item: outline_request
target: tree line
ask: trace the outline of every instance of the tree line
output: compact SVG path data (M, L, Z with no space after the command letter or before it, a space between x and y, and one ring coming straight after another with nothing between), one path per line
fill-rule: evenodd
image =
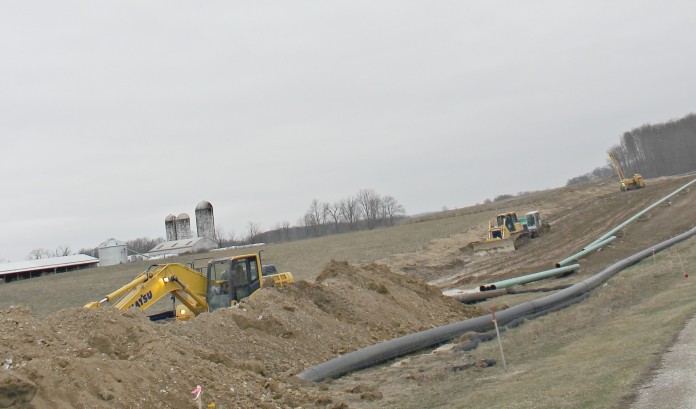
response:
M675 175L690 172L696 169L696 115L692 113L680 119L654 125L648 124L641 126L623 134L620 138L620 142L609 149L614 154L626 177L632 177L634 173L639 173L645 178ZM616 174L611 162L607 158L607 163L584 175L569 179L567 185L593 180L610 177Z
M255 236L248 234L246 239L258 242L277 242L303 239L366 229L372 229L385 226L392 226L399 220L405 217L405 209L393 196L380 194L372 189L361 189L357 193L333 202L326 202L316 199L312 200L303 217L299 218L296 225L292 226L286 221L278 224L270 230L263 232L257 231Z

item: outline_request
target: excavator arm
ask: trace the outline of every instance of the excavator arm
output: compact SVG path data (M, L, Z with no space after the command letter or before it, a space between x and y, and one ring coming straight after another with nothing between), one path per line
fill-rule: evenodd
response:
M181 264L167 264L156 266L139 275L129 283L108 295L99 301L88 303L84 308L100 308L103 304L121 297L114 305L115 309L124 310L134 306L143 311L152 306L157 301L168 295L173 295L193 313L197 315L208 310L208 305L206 301L207 277Z

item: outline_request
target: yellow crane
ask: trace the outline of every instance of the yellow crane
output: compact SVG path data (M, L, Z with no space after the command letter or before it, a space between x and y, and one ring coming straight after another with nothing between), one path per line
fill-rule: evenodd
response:
M639 189L645 187L645 184L643 178L639 173L635 173L632 178L625 178L624 174L615 155L612 151L607 152L617 173L620 183L620 191L623 191Z

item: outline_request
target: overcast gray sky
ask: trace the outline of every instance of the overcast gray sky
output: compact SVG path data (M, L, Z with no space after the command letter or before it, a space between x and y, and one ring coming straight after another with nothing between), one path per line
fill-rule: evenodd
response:
M671 120L695 111L696 69L696 4L691 1L222 1L64 1L1 0L0 4L0 174L3 186L0 207L0 258L20 262L34 248L93 247L108 238L164 237L164 219L168 214L193 213L199 200L213 203L217 225L241 235L251 220L267 230L283 220L295 225L314 198L332 203L367 187L396 198L409 214L470 205L501 194L563 186L567 180L605 163L607 148L618 142L621 133L641 125Z

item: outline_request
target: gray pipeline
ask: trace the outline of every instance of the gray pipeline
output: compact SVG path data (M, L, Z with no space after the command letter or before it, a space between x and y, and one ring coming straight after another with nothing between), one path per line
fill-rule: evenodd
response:
M369 346L333 359L299 373L297 377L303 380L317 382L330 378L337 378L350 372L370 367L397 357L409 354L419 350L441 344L469 332L483 332L492 329L492 315L488 314L397 338ZM555 307L582 295L597 287L622 270L633 265L657 252L661 251L696 234L696 226L688 231L635 254L615 263L593 276L556 293L531 301L526 302L496 313L496 318L499 325L504 325L522 317L530 316Z

